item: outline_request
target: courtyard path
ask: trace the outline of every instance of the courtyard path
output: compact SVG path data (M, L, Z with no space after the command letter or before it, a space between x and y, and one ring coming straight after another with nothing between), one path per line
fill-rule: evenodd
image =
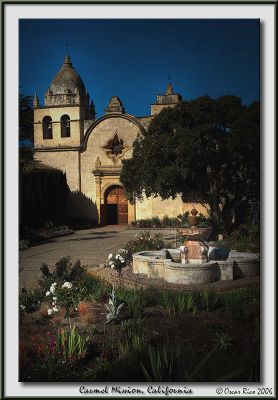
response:
M76 231L71 235L53 239L46 243L39 244L20 252L19 261L20 266L19 279L20 288L25 287L31 287L41 276L40 268L43 262L51 267L61 258L65 256L71 256L72 260L80 259L81 263L92 268L96 267L106 261L108 254L124 246L129 240L133 239L136 233L141 231L129 230L127 226L117 225L110 225L106 226L85 230ZM168 239L172 239L176 236L173 230L163 230L154 232L161 233Z

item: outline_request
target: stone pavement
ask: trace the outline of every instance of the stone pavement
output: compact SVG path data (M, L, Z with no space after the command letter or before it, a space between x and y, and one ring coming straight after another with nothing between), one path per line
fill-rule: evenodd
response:
M104 263L109 254L124 246L129 240L133 239L136 233L141 231L129 230L127 226L117 225L109 225L102 227L77 231L72 235L52 239L45 243L39 244L31 247L26 250L20 252L19 259L20 268L19 269L19 282L20 288L25 287L31 287L41 276L40 268L42 263L46 263L50 268L61 258L65 256L71 256L72 260L80 259L81 263L92 268ZM160 230L154 232L163 234L168 239L175 239L175 231L171 230Z

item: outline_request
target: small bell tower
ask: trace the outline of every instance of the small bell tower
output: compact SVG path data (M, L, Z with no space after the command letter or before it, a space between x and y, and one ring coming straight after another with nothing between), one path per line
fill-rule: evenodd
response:
M168 107L172 108L176 106L178 103L182 101L182 96L179 94L175 94L173 90L173 88L171 83L170 81L167 85L166 89L165 94L161 95L157 95L156 103L152 104L151 105L151 116L156 115L160 113L164 108Z

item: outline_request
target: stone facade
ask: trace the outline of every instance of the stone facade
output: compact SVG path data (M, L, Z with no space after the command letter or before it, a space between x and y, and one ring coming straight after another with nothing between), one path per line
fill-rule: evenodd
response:
M89 99L89 95L86 91L83 81L73 67L68 54L61 68L55 76L46 92L44 106L40 106L38 97L34 96L34 142L35 158L44 164L61 170L66 173L68 185L71 191L70 202L67 206L69 214L95 219L102 224L109 223L109 213L113 208L113 197L108 200L108 193L111 188L121 186L120 179L122 160L132 156L132 148L134 140L147 128L153 116L159 113L164 107L173 107L180 102L182 98L179 94L174 94L172 86L168 84L165 95L157 95L157 102L151 105L151 116L137 117L126 113L121 100L114 95L105 110L105 114L99 118L95 118L94 104ZM175 199L163 201L159 198L146 198L141 202L137 202L133 205L126 201L126 223L134 220L166 215L173 217L190 210L194 204L186 204L182 202L181 197ZM198 205L198 212L207 214L206 208ZM108 211L108 202L112 204Z

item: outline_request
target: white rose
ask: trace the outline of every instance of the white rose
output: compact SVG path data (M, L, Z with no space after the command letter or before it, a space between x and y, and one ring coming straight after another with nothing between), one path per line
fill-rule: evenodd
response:
M71 289L72 287L72 283L70 282L66 282L62 285L62 289L63 288Z
M115 266L112 262L111 267L113 270L115 267Z
M111 259L113 256L113 254L109 254L108 259Z
M53 293L55 292L55 287L53 284L50 288L50 292Z
M48 291L46 292L46 296L48 296L52 293L49 291Z
M119 254L117 254L115 258L118 259L120 258Z
M54 299L56 302L57 298L58 297L53 297L53 301Z
M53 307L53 312L58 312L58 308L57 307Z
M52 315L53 311L52 309L48 309L48 315Z
M27 307L23 305L20 305L20 308L23 310Z

